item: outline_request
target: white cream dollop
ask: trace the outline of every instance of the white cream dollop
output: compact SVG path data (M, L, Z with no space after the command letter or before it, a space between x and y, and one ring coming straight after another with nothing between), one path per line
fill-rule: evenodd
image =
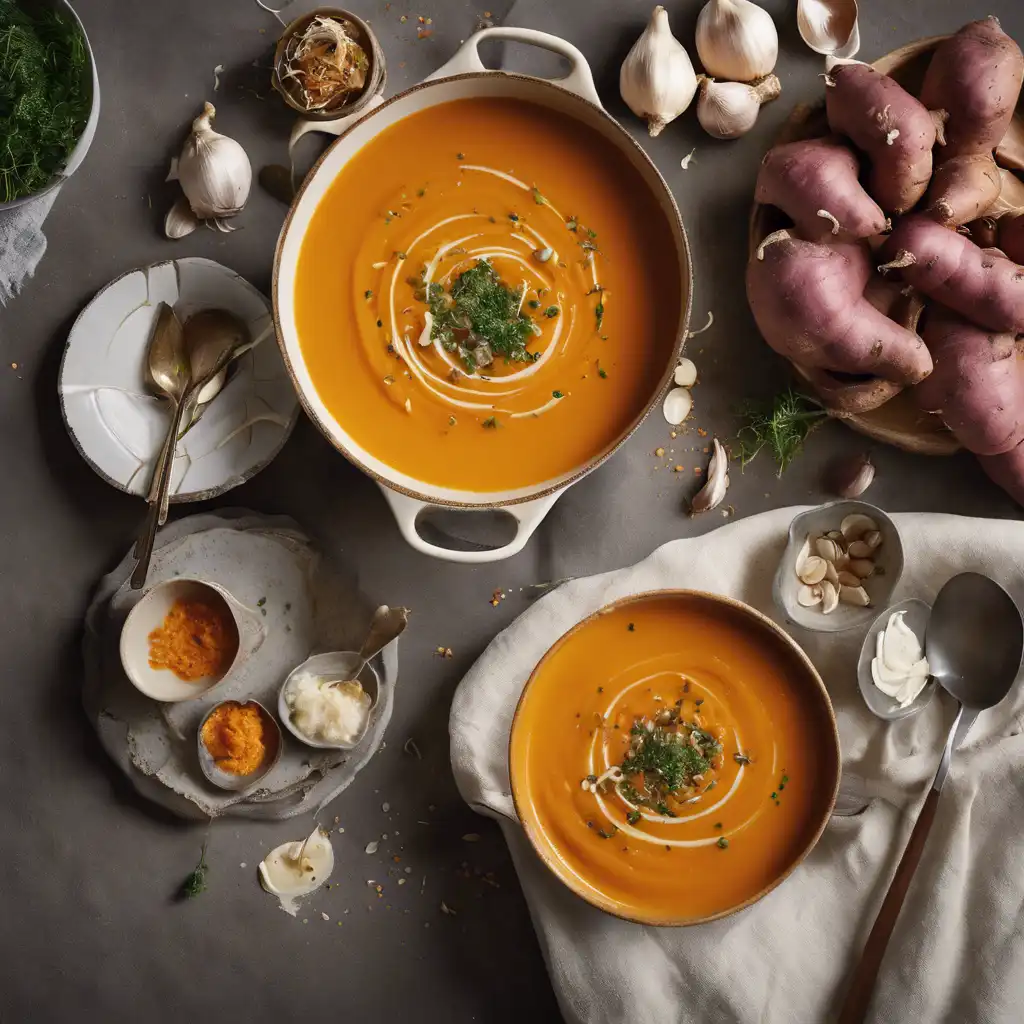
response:
M906 707L914 701L924 687L930 675L930 669L920 640L904 620L905 613L901 611L892 614L885 628L876 635L876 653L871 663L872 680L877 688L898 702L900 708Z
M269 852L259 866L259 874L262 886L268 892L278 897L284 910L294 916L297 910L296 899L317 890L330 877L334 864L333 848L327 834L317 827L307 839L282 844Z
M291 721L302 734L321 743L350 744L358 739L365 728L372 702L369 696L357 681L348 681L334 685L326 678L306 672L295 675L285 694L285 700L292 714Z

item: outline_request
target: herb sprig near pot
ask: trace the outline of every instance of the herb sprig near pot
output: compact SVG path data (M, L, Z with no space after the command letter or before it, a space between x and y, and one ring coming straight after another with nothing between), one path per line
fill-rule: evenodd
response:
M51 9L29 9L14 0L0 0L0 202L7 203L42 191L66 163L87 122L91 104L90 71L84 37L72 18Z

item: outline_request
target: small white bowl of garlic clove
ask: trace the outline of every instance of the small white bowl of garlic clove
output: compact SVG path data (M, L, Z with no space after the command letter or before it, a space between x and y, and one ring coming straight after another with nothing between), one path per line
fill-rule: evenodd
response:
M888 606L904 567L903 547L899 532L891 518L882 510L865 502L846 500L826 504L797 515L790 525L787 545L777 570L773 586L773 600L789 622L809 630L820 632L838 632L869 625L883 608Z

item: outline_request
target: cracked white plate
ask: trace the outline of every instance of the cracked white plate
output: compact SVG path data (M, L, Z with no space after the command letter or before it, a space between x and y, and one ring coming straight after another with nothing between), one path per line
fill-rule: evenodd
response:
M102 289L79 315L69 335L61 367L59 390L64 421L74 444L96 472L119 490L142 496L148 491L153 465L168 426L169 406L149 393L144 378L146 353L159 302L168 302L183 321L202 308L223 307L246 322L256 344L232 363L224 389L199 414L178 445L171 481L171 502L186 502L213 498L248 480L268 464L282 448L298 417L298 400L274 338L271 308L267 299L245 279L214 261L191 257L159 263L124 274Z

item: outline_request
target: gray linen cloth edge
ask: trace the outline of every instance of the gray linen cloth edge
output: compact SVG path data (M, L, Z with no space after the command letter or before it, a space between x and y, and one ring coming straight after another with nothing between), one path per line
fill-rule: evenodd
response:
M871 806L857 817L834 818L804 864L778 888L748 910L705 926L670 930L640 926L605 915L566 890L537 858L513 816L506 751L513 712L529 673L551 644L573 624L617 597L652 589L683 587L728 594L774 616L770 585L795 509L789 507L736 522L702 537L670 542L633 567L574 581L543 597L494 640L463 680L455 696L450 719L451 757L457 785L469 805L501 822L563 1014L573 1024L678 1024L683 1021L752 1024L810 1024L831 1019L917 815L954 713L951 699L942 694L918 715L891 725L871 716L857 690L855 666L864 630L829 635L801 632L798 638L826 681L836 713L846 768L865 779ZM1024 943L1019 925L1024 887L1024 784L1024 688L1018 686L1003 704L982 716L957 754L927 847L882 966L869 1020L882 1024L910 1021L985 1024L1019 1021L1024 994ZM985 572L1008 588L1020 605L1024 596L1024 523L927 514L894 516L903 537L907 567L893 601L914 595L930 603L948 577L965 570Z
M20 290L25 280L31 277L46 251L47 243L42 227L60 190L59 185L38 198L7 211L0 212L0 305L6 305Z

